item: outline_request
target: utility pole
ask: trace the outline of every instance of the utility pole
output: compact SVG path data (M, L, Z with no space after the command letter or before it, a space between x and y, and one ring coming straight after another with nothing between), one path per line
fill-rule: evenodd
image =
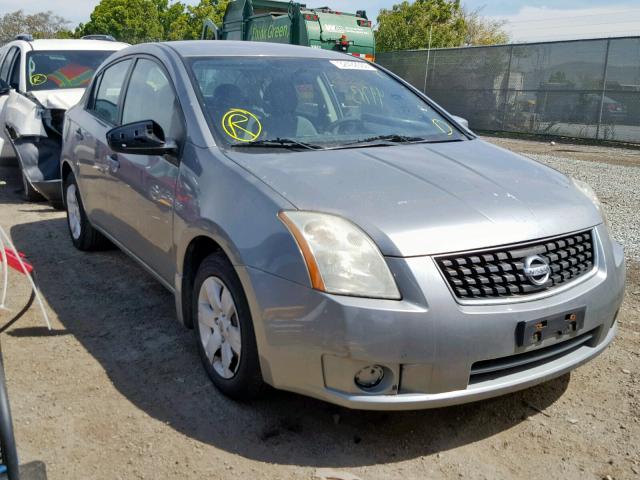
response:
M426 65L425 72L425 76L423 92L424 93L426 94L427 87L428 71L429 66L430 54L432 40L432 36L433 24L430 25L429 36L428 49Z

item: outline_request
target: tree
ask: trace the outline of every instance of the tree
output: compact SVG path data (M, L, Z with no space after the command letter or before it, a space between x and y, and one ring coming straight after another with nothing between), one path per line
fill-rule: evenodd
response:
M466 30L465 37L465 45L487 45L504 44L509 41L509 35L503 29L506 22L487 18L480 15L480 9L471 11L463 10L463 16L465 23Z
M394 5L390 10L386 9L381 10L377 19L378 27L375 33L377 51L386 51L428 48L430 35L431 34L431 48L460 46L464 42L466 33L465 24L459 0L416 0L413 4L405 0L401 3Z
M378 51L385 51L428 48L431 34L431 48L454 47L466 45L487 45L507 42L509 38L503 29L504 22L491 20L481 16L479 10L465 11L460 5L460 0L416 0L413 4L406 1L395 5L389 10L385 9L381 10L378 19L378 27L376 33L376 47Z
M158 2L154 0L102 0L91 13L89 22L79 25L76 31L77 36L96 34L109 34L120 41L130 43L137 43L162 40L164 36L164 31L158 11Z
M181 19L185 16L185 5L180 2L176 2L169 5L169 0L153 0L156 5L158 15L163 31L162 40L176 39L182 39L179 37L172 37L172 32L176 25L180 24Z
M35 38L64 38L69 32L67 28L70 22L62 17L54 14L50 11L43 12L32 14L25 14L21 9L4 15L0 15L0 44L13 40L15 36L21 33L29 33Z
M87 24L79 26L75 34L79 36L90 34L110 34L118 40L130 43L163 40L180 40L199 39L205 19L209 18L218 23L221 22L229 0L201 0L199 4L194 6L187 6L180 2L170 3L170 0L102 0L94 10Z
M201 0L199 4L194 6L187 6L185 13L172 24L169 35L167 37L168 40L181 40L200 39L204 22L207 18L213 20L217 25L221 26L223 17L227 7L229 0L222 0L215 2L208 0Z

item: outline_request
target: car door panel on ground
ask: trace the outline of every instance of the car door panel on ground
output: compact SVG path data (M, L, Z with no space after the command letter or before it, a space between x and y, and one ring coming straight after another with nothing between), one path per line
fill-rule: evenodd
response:
M114 154L107 143L105 132L118 124L119 108L123 86L132 63L132 59L126 59L108 67L100 74L89 97L85 108L81 113L80 121L70 123L70 135L75 138L74 154L79 174L79 185L87 214L95 225L110 232L114 225L114 219L111 213L115 193L114 178L109 172L112 167L110 159Z
M108 175L115 181L110 209L114 226L108 231L121 241L123 245L170 284L173 280L174 270L172 266L173 242L172 232L175 191L179 168L177 156L165 155L148 155L116 153ZM149 58L138 58L132 72L122 102L121 125L152 119L161 126L167 139L180 141L184 134L183 118L174 89L167 75L159 63Z

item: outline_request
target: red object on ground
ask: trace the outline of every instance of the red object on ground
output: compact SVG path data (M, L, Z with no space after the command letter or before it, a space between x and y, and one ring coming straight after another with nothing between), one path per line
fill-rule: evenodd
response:
M7 261L8 266L19 272L24 274L25 272L22 267L20 262L14 251L6 249L4 251L6 255ZM25 256L22 252L18 252L18 254L22 260L27 273L31 274L33 270L33 266L26 261ZM2 257L0 255L0 262Z

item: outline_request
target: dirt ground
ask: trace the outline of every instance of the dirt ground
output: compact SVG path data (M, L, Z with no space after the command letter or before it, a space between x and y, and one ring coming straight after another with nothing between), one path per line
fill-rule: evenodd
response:
M43 204L27 204L20 200L17 169L3 165L0 174L0 223L34 264L54 331L48 332L35 305L0 336L21 462L44 461L49 479L307 479L318 478L403 479L515 478L530 479L640 479L640 263L629 260L627 295L619 317L619 334L613 345L592 362L554 381L511 395L457 407L417 412L383 413L351 411L289 393L272 392L263 399L249 404L233 403L217 393L199 364L193 334L176 323L171 295L119 251L88 254L76 251L69 240L64 215ZM633 163L640 152L620 149L558 145L554 149L579 150L554 153L584 160ZM0 310L0 325L10 321L29 298L25 279L16 274L10 280L10 312ZM547 153L548 143L490 139L516 151Z

